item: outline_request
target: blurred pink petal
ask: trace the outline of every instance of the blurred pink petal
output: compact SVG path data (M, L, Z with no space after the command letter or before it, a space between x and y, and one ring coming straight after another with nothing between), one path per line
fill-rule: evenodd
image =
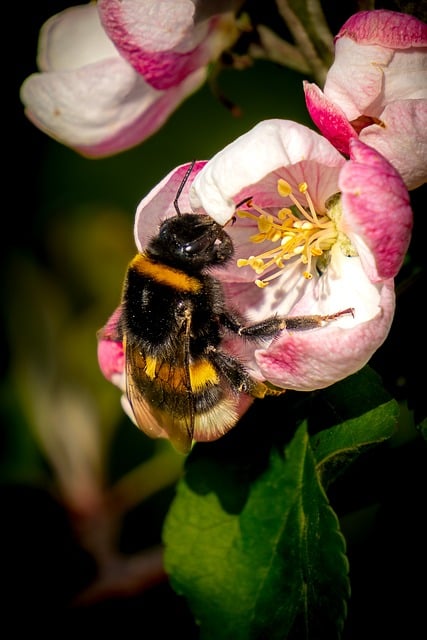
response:
M135 146L156 132L179 105L205 82L210 56L216 57L225 43L220 18L208 19L209 37L203 38L198 49L203 55L190 56L191 62L180 71L174 68L175 63L179 66L180 55L174 53L166 68L159 65L155 73L157 81L151 83L123 57L106 33L100 21L98 9L108 14L109 8L128 10L130 6L139 8L140 15L142 3L136 1L123 3L93 3L72 7L54 16L44 24L40 32L38 55L37 59L40 72L32 74L23 82L20 93L27 117L41 130L56 140L89 157L109 156ZM165 10L178 9L170 0L166 3L150 3L155 23L159 10L164 16ZM148 50L146 63L151 66L152 54ZM127 42L131 42L131 35L120 32ZM153 31L157 35L164 40L165 34ZM139 32L142 25L132 25ZM162 68L166 81L162 82ZM141 62L143 54L138 53Z
M159 90L166 90L180 83L190 74L214 60L235 40L238 34L232 9L233 2L222 2L216 13L203 20L196 20L196 1L186 0L98 0L97 5L101 20L108 35L115 44L120 53L151 86ZM198 5L209 5L202 0Z

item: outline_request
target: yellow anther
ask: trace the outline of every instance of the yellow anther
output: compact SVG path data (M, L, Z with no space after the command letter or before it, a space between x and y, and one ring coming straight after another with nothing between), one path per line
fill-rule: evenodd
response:
M268 233L267 232L271 229L273 222L273 217L270 215L261 215L258 219L258 228L260 232Z
M260 288L265 288L268 284L268 282L261 280L257 279L256 281L255 279L255 284Z
M289 196L292 192L292 189L289 183L283 179L280 178L277 183L277 189L280 196L285 197Z
M304 278L308 280L312 279L313 275L309 272L306 271L304 272L303 273Z
M288 208L283 208L278 211L277 215L280 220L283 220L291 216L292 216L292 210Z
M300 193L306 193L308 189L308 186L306 182L303 182L298 185L298 189Z
M249 266L249 260L245 259L241 258L243 259L238 259L236 265L237 263L237 267L241 268L239 267Z
M250 237L250 241L254 243L260 243L264 241L267 237L267 234L263 233L258 233L260 234L255 234L251 236Z
M264 261L260 258L253 257L249 259L249 263L252 269L257 273L261 273L264 269Z

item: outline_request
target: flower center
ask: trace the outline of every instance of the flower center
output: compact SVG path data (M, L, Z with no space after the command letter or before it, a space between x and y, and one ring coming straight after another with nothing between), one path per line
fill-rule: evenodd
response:
M274 243L274 247L257 255L236 261L238 267L250 266L258 276L268 271L268 275L262 279L256 279L255 283L263 289L272 280L280 275L291 259L295 264L295 260L304 265L303 278L311 279L319 258L327 264L327 253L340 236L334 219L335 215L331 216L326 213L320 214L316 211L306 182L298 184L298 192L304 196L306 202L304 207L295 196L289 183L279 178L277 185L279 195L289 198L293 204L290 208L286 207L280 209L275 216L258 206L251 200L246 203L252 210L239 210L235 213L238 217L256 220L258 228L258 233L250 237L251 242L260 243L267 241Z

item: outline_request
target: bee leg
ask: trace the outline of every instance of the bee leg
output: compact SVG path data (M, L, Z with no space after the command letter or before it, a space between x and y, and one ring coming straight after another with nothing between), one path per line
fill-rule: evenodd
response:
M209 350L209 359L212 364L220 376L226 379L230 387L237 393L246 393L255 397L264 397L268 392L267 387L261 382L254 380L249 374L244 367L237 359L230 355L211 347Z
M313 315L288 317L282 316L272 316L261 321L250 325L243 325L236 320L233 316L227 316L224 320L224 326L225 326L239 335L249 338L268 338L273 337L286 328L289 331L303 331L317 328L325 326L330 323L345 315L352 315L354 318L354 309L348 307L347 309L328 315Z

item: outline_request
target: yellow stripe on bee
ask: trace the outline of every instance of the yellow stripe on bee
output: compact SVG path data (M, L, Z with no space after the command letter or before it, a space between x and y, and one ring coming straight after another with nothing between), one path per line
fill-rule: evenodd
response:
M147 356L145 360L145 373L150 379L154 379L156 374L155 370L156 368L156 362L157 362L156 358L152 358L151 356Z
M189 293L198 293L202 287L202 283L196 278L190 276L182 271L158 262L152 260L144 254L137 254L131 262L129 267L134 269L143 276L149 277L156 281L157 283L172 287L176 290Z
M165 362L159 363L155 357L147 356L145 360L145 367L144 371L147 377L152 380L156 379L161 380L176 389L182 388L185 377L183 367L175 367L171 364ZM189 370L191 389L193 391L198 391L202 390L209 384L218 384L219 380L218 375L215 369L209 361L205 359L201 359L190 365Z
M218 384L219 380L217 372L208 360L200 360L190 366L190 374L191 388L195 391L202 390L208 384Z

